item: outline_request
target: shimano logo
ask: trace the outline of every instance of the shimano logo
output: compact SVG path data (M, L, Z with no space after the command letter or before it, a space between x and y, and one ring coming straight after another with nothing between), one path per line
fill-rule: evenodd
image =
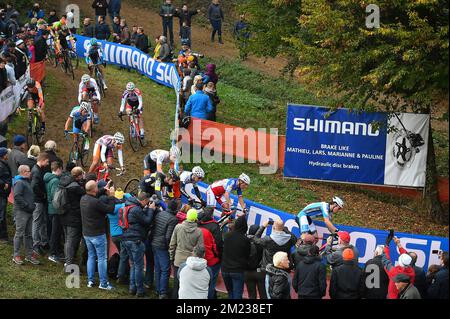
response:
M344 122L329 120L325 120L298 118L294 118L293 122L294 126L293 130L300 131L310 131L326 133L335 134L347 134L351 135L372 136L379 136L379 130L374 130L371 124L364 123L358 122Z

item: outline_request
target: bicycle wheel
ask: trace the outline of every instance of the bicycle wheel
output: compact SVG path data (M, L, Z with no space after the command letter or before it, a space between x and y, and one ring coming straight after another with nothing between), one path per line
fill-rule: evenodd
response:
M57 63L54 51L50 48L48 48L47 53L48 60L51 66L55 67L55 68L57 67Z
M28 115L28 120L26 136L26 141L28 146L31 146L33 142L33 122L33 118L29 116Z
M96 75L97 79L96 79L100 92L102 98L106 97L105 96L104 82L102 74L100 72L97 66L96 71Z
M89 161L90 151L88 147L86 150L86 143L89 143L89 140L85 138L83 138L80 150L80 159L82 167L87 167L85 166L89 165Z
M69 52L70 58L72 62L72 65L74 70L78 69L79 65L79 60L77 55L75 51L73 50L75 49L71 49Z
M33 139L36 145L38 145L42 144L44 138L44 134L42 130L41 131L42 124L40 118L36 113L34 116L34 117L32 129L33 135Z
M79 158L81 154L79 154L78 147L78 143L76 142L75 141L72 145L69 155L69 161L75 163L77 166L78 164Z
M139 134L140 133L136 132L136 127L135 129L134 123L131 123L129 129L129 139L130 145L134 152L137 152L139 148Z
M65 61L67 68L67 73L72 76L72 80L76 79L75 78L74 69L73 70L72 60L69 56L67 52L65 55Z
M129 193L133 195L133 196L137 196L139 192L139 179L135 178L132 179L128 181L124 190L125 193Z

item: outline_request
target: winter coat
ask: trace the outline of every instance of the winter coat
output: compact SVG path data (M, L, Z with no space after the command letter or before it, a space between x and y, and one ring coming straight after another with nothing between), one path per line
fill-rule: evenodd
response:
M233 273L242 273L247 270L248 262L248 258L251 252L251 248L250 239L246 236L247 228L247 224L245 217L241 217L236 220L234 230L225 234L224 238L224 242L222 258L222 262L221 266L222 272Z
M113 213L107 215L109 223L110 237L115 237L122 236L123 232L122 228L118 225L119 219L119 211L120 209L125 207L125 204L126 200L124 199L120 200L116 199L115 207Z
M36 158L32 157L27 157L18 161L18 166L23 165L27 165L30 169L31 170L34 166L36 163Z
M105 23L101 23L103 24L97 24L95 28L95 35L97 39L102 40L108 40L111 34L109 26Z
M216 69L216 65L214 64L207 64L206 69L206 71L203 76L202 81L205 84L212 82L216 85L219 79L218 76L215 71Z
M138 34L136 38L135 46L140 50L145 53L149 53L150 44L149 41L148 36L145 34Z
M11 150L11 151L8 157L8 164L11 171L11 175L14 176L18 175L18 171L17 170L20 165L19 163L23 161L27 158L26 154L20 150L19 146L14 146ZM32 168L31 166L30 171Z
M361 281L361 297L368 299L386 299L387 297L389 282L389 278L387 274L384 270L384 267L382 261L382 257L383 256L379 255L368 261L367 261L362 272ZM379 288L368 288L366 284L366 277L373 275L374 271L369 269L377 267L380 280L379 278Z
M331 299L360 299L361 270L353 260L349 261L345 261L339 266L333 268L331 276L330 283L329 293Z
M415 281L414 285L420 293L421 299L425 299L426 297L427 290L428 286L426 280L426 275L423 269L423 268L413 265L413 267L415 274Z
M122 241L139 241L144 242L147 238L148 230L153 219L154 214L154 210L148 207L142 208L141 205L137 199L131 196L125 203L125 207L127 206L134 205L128 212L128 221L129 227L123 230Z
M320 299L326 295L327 282L326 281L326 267L321 261L320 257L306 256L300 260L300 261L295 267L295 272L293 280L293 286L294 290L298 293L300 299L302 297L315 298Z
M26 73L28 61L28 57L27 54L28 50L25 50L23 51L17 48L15 53L17 64L15 68L15 74L17 79L19 79Z
M168 250L169 246L175 227L178 223L178 221L175 215L177 213L168 209L162 212L158 212L154 218L154 222L152 228L152 237L151 242L152 246L159 249Z
M253 235L249 235L248 237L250 241L251 248L250 253L248 257L247 270L250 271L257 271L260 267L261 262L263 254L263 249L264 248L259 245L255 244Z
M176 267L179 267L181 263L185 262L188 257L192 255L194 248L198 245L204 246L202 233L200 229L198 229L196 222L191 222L186 220L182 223L176 225L173 233L171 239L169 246L169 251L170 259Z
M219 4L210 4L207 15L209 20L217 21L218 20L224 20L224 15L222 10Z
M161 6L159 15L162 17L163 21L167 21L172 20L174 15L176 15L176 8L171 4L163 3ZM167 14L172 15L168 17L163 16Z
M108 4L106 0L94 0L91 7L95 9L95 15L98 16L106 16L107 11L108 7Z
M52 173L45 173L44 178L45 186L47 195L48 209L48 214L52 215L57 213L52 203L54 196L59 184L60 178L61 177Z
M45 16L44 10L40 9L37 11L33 10L29 10L27 16L30 19L34 18L39 19L43 19Z
M299 264L308 254L310 249L313 246L310 244L301 244L300 246L296 248L296 249L293 254L292 252L291 259L292 263L295 265Z
M214 238L215 244L217 248L217 251L219 255L219 259L221 259L222 254L223 250L223 237L222 232L220 229L220 227L214 219L207 220L206 218L199 221L198 225L200 228L204 228L210 231L212 235Z
M197 10L191 10L185 11L181 10L180 12L176 13L176 16L179 18L180 30L184 22L186 23L186 26L190 28L191 26L192 16L196 15L198 13Z
M38 203L42 203L47 204L47 196L44 179L43 179L45 172L45 168L41 168L37 163L32 169L31 171L32 177L31 182L31 186L35 195L35 202Z
M178 290L179 299L207 299L210 282L213 277L211 270L207 266L207 262L205 259L191 256L187 258L186 262L181 264L177 275L179 280L179 292Z
M108 7L108 11L113 14L116 13L120 13L121 9L121 0L110 0L109 3Z
M211 267L220 263L219 253L216 244L214 237L211 232L207 229L202 227L198 227L202 232L205 250L205 258L207 262L208 267Z
M80 183L76 181L71 175L66 173L61 176L60 181L60 186L67 187L68 201L68 208L60 218L61 220L61 224L65 226L76 227L81 228L82 223L81 216L81 212L80 203L82 196L86 194L84 186Z
M90 25L84 25L83 28L82 35L87 37L91 37L91 38L95 36L95 30L93 25L89 24Z
M388 295L388 299L398 299L398 290L396 287L393 278L399 274L405 274L410 276L410 280L411 284L415 284L415 275L414 268L410 267L411 266L405 267L397 266L393 266L390 260L389 248L387 245L384 249L384 252L382 256L382 260L384 268L389 278ZM408 252L403 248L398 249L401 255Z
M203 91L199 90L195 94L190 96L186 104L184 111L185 115L205 120L208 119L209 114L213 112L214 108L212 103L209 97Z
M399 298L397 299L422 299L418 289L412 284L408 284L403 290L399 292Z
M13 180L14 203L13 210L15 215L18 211L32 214L35 208L34 193L32 189L30 180L18 175Z
M161 47L159 52L158 59L162 61L163 62L170 62L171 56L171 51L169 45L167 44L167 40L164 40L166 41L160 39L160 41Z
M35 46L34 44L35 50L35 61L33 62L37 63L43 61L46 57L48 49L47 40L41 36L35 41Z
M349 248L353 250L354 254L354 259L353 259L356 264L358 263L359 256L359 252L357 248L355 246L348 244L350 245L337 247L334 251L331 246L332 245L327 245L325 252L327 263L333 267L339 266L343 263L342 254L345 249Z
M11 171L7 162L2 159L0 159L0 197L7 198L9 195L11 190L12 184L12 176ZM6 183L9 186L5 188Z
M271 299L290 299L290 286L289 279L290 275L286 270L275 267L271 264L267 264L266 271L269 277L269 282L268 293Z
M84 194L80 201L80 206L82 225L82 230L83 236L89 237L93 237L103 235L106 233L106 215L112 213L113 213L115 204L115 197L106 197L105 201L98 198L88 194Z
M429 287L428 286L427 295L428 299L449 299L449 271L448 267L442 267L435 275Z
M120 23L112 23L112 32L118 35L121 33L121 27Z

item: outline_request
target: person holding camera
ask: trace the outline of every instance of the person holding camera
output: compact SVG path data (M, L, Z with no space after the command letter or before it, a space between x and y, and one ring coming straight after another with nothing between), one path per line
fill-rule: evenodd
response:
M327 263L333 267L337 267L343 263L342 254L343 251L348 248L352 249L354 254L354 259L355 263L358 263L359 253L358 249L354 246L350 244L350 234L345 231L338 231L337 236L330 236L327 240L327 244L324 253L326 257ZM338 240L337 247L333 247L334 237L337 237Z

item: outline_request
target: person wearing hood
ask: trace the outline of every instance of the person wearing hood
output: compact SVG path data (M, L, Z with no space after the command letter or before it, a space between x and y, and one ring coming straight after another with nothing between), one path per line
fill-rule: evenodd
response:
M273 259L273 263L267 265L266 270L268 277L268 286L267 293L270 299L291 299L290 294L290 276L289 272L290 266L288 254L281 251L274 254Z
M384 245L380 245L376 247L373 258L366 262L365 266L364 266L361 278L361 297L367 299L386 299L388 291L389 279L388 275L384 270L382 260L382 256L384 249ZM369 276L373 277L375 274L379 274L379 280L378 285L367 286L366 281ZM369 279L370 283L372 281Z
M207 261L205 258L205 248L202 246L196 246L193 251L193 255L187 258L186 262L182 263L177 274L174 274L178 277L179 283L179 290L178 294L180 299L207 299L210 283L213 277L212 271L210 269L207 265Z
M219 80L218 76L216 73L216 65L214 64L207 64L206 68L206 72L204 74L202 78L202 81L205 85L206 83L213 82L216 86Z
M178 209L178 202L175 200L170 200L167 205L168 206L166 210L156 214L153 225L151 243L154 258L155 276L155 284L156 292L160 299L167 299L168 295L168 287L170 272L170 267L169 246L175 227L178 223L176 216Z
M354 260L354 251L350 248L346 248L342 253L343 263L337 267L333 267L330 282L329 294L331 299L360 299L360 291L361 277L362 273L356 262Z
M216 118L217 106L220 102L220 99L218 95L215 86L216 85L212 82L208 82L205 88L204 89L205 94L209 97L213 106L213 108L212 112L208 114L208 118L207 119L211 121L216 121Z
M292 285L295 291L298 295L298 299L322 299L326 294L327 285L326 278L326 266L321 262L321 258L319 256L319 248L315 244L303 246L308 248L307 255L300 259L295 265L295 272Z
M160 45L160 49L159 54L157 60L161 62L170 62L171 60L171 50L168 44L167 43L167 38L164 36L160 36L159 39Z
M192 254L194 247L199 246L204 247L202 231L197 227L198 215L197 210L192 209L187 212L186 220L181 223L176 225L169 244L169 255L174 267L174 274L177 274L180 266ZM175 276L173 290L173 299L178 299L179 282L177 276Z
M265 274L261 272L260 265L262 258L263 253L263 249L260 245L256 245L253 241L254 236L259 229L259 225L250 225L247 237L250 239L251 249L250 254L248 258L248 266L245 272L245 283L247 288L248 294L248 299L257 299L257 289L259 294L259 299L267 299L267 296L265 286Z
M207 15L212 27L211 42L214 42L215 34L218 33L219 40L218 40L220 44L223 44L222 37L222 22L224 19L224 15L219 3L219 0L213 0L208 9L208 13Z
M0 242L8 243L7 220L7 216L6 211L8 200L9 195L11 191L12 183L12 175L7 161L9 152L6 148L0 146Z
M248 229L246 217L241 215L234 223L233 229L226 233L224 237L224 244L221 269L222 271L222 277L227 290L229 299L242 299L245 277L245 272L248 266L248 260L251 250L250 240L246 235Z
M18 175L18 172L17 168L19 167L19 162L25 161L26 157L25 153L27 149L26 138L22 135L15 135L13 141L13 145L14 145L9 155L8 160L9 168L10 166L12 176L14 176Z
M194 95L191 95L186 103L184 110L184 117L189 116L201 119L207 120L209 116L214 110L213 104L212 104L211 100L208 95L203 92L203 84L199 82L196 86L197 90Z

